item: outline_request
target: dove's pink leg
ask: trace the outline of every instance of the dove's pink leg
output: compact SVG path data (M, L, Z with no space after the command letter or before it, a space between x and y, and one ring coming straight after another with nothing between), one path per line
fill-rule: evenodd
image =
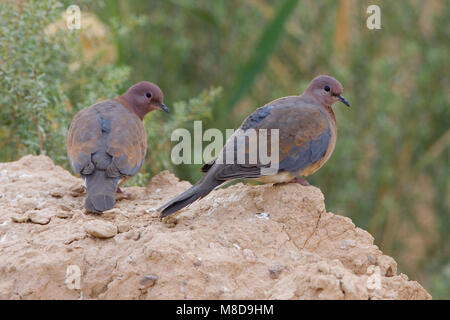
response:
M290 182L297 183L298 183L304 186L310 186L309 182L302 178L296 177Z
M120 182L117 188L116 192L119 193L124 193L121 189L120 187L126 183L129 178L130 177L125 177L127 178L123 178Z
M274 183L274 185L284 185L290 183L298 183L304 186L310 186L309 182L302 178L296 177L291 180L286 182L282 182Z

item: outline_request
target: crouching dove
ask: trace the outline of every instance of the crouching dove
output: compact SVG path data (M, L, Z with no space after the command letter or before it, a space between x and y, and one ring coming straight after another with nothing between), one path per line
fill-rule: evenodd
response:
M205 196L215 188L230 180L239 179L254 179L267 183L276 183L297 182L308 186L308 182L299 177L310 175L322 167L329 158L335 147L337 132L336 118L331 106L339 100L349 107L349 103L342 95L343 87L337 80L329 76L317 76L308 86L302 95L284 97L273 101L258 109L244 120L241 126L228 140L218 157L213 161L204 165L201 170L207 173L199 182L156 210L160 211L160 217L165 217L178 210ZM270 165L264 164L259 159L253 163L248 160L252 157L249 153L251 145L261 148L261 144L250 141L250 136L245 137L245 143L236 143L236 138L245 134L250 128L258 132L263 129L267 131L266 150L272 150L271 141L271 129L278 129L278 160L275 171L263 171ZM245 162L239 161L238 151L245 151Z
M168 108L163 103L163 93L157 85L149 82L140 82L130 87L127 92L116 98L97 103L78 112L72 122L68 133L67 148L68 156L72 168L75 173L80 173L86 182L87 197L85 201L86 210L92 212L102 212L112 208L115 203L115 192L121 192L119 183L120 179L122 184L128 178L136 174L141 167L145 158L147 146L146 132L142 121L145 115L152 110L159 109L169 112Z

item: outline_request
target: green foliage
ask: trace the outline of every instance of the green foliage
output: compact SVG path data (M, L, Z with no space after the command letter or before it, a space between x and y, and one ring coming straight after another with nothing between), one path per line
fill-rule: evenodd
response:
M47 142L51 134L51 124L58 116L58 111L51 107L63 103L64 97L61 78L68 64L69 58L70 39L61 35L51 38L42 33L47 24L57 18L58 6L55 2L24 3L20 13L13 1L0 3L0 50L1 54L0 71L0 121L2 140L2 157L7 158L15 158L20 154L41 152L48 149ZM49 81L54 77L55 81Z
M447 300L450 295L450 285L449 287L450 279L450 265L449 261L443 261L440 266L437 266L438 272L430 272L431 278L430 282L430 286L433 290L433 297L436 301L436 299L442 299Z
M82 44L78 33L62 28L49 28L51 24L61 19L62 5L53 0L44 1L24 1L19 5L14 1L0 1L0 144L1 148L0 155L1 160L17 158L22 155L43 153L50 155L57 163L66 160L66 135L72 117L79 109L91 104L101 97L108 97L116 95L118 89L128 77L129 69L124 67L100 66L95 63L101 56L89 62L79 58L83 56Z
M276 15L263 31L260 38L254 47L248 61L243 68L238 81L232 90L229 96L229 100L226 104L226 108L220 109L222 115L229 109L233 107L252 85L258 73L262 71L264 68L268 59L276 48L283 33L285 23L293 12L298 3L298 0L285 0L278 10Z

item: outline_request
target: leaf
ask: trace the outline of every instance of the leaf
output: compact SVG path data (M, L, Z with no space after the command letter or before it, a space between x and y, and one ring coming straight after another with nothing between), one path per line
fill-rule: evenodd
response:
M235 105L252 86L256 77L264 68L268 59L277 47L277 45L283 34L285 24L296 7L298 3L298 0L285 0L278 10L272 21L266 26L262 33L260 38L253 49L249 59L242 69L237 85L232 89L224 109L220 108L218 111L223 113L231 111Z

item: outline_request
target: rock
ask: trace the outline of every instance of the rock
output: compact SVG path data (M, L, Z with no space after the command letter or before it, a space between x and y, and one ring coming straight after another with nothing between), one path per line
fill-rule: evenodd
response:
M391 277L397 274L397 264L393 258L385 255L380 255L377 260L377 264L380 266L381 272L381 273L387 277Z
M202 259L199 257L197 257L194 262L195 263L193 263L195 267L197 267L201 266L202 263Z
M103 221L99 220L94 220L86 223L85 227L85 231L89 234L95 237L103 239L110 238L114 237L117 234L118 230L117 231L117 226L110 222Z
M63 192L55 190L55 191L50 192L50 195L55 198L62 198L64 196Z
M22 198L17 201L17 205L24 213L30 210L33 210L37 208L38 206L38 202L36 199L30 198Z
M347 249L351 247L355 247L356 245L355 240L351 239L346 239L341 241L341 245L340 248L343 249Z
M28 221L29 219L28 215L26 214L22 214L24 215L15 215L11 217L11 220L14 222L19 223L23 223Z
M51 214L44 210L43 211L39 210L30 210L32 211L28 211L28 216L31 222L35 223L36 224L45 225L49 223L51 219Z
M47 156L27 156L16 162L0 163L0 195L0 222L9 220L27 222L29 214L43 219L40 214L52 220L45 226L34 223L6 223L0 227L0 299L80 299L80 291L86 299L347 299L431 299L430 295L418 282L409 280L405 274L397 274L397 262L380 251L369 233L355 226L351 219L325 211L323 193L316 186L305 187L298 184L272 185L245 185L241 183L213 191L206 197L190 205L171 219L159 219L157 212L144 214L145 210L158 207L190 186L167 171L154 176L147 187L134 187L124 188L135 197L133 201L121 200L113 210L99 214L83 214L84 196L51 198L48 193L57 190L71 190L72 186L81 186L83 181L55 164ZM69 266L81 272L81 290L67 290L64 281ZM25 199L26 214L11 199ZM102 241L95 238L114 238Z
M330 273L330 268L329 264L325 261L321 261L317 263L317 270L319 273L328 274ZM338 277L341 278L343 277Z
M123 233L128 232L131 228L130 224L126 222L119 222L117 226L118 230L119 233Z
M60 211L55 215L59 218L65 219L70 218L74 215L74 212L70 211Z
M70 195L73 197L78 197L82 195L86 192L86 189L84 185L77 183L70 187Z
M60 206L59 206L61 210L69 212L71 212L73 208L71 208L71 207L64 204L60 204Z
M256 216L257 218L264 219L268 219L270 218L270 214L268 213L262 212L264 213L257 213Z
M141 233L137 230L131 230L125 233L125 239L131 239L136 241L140 239Z

